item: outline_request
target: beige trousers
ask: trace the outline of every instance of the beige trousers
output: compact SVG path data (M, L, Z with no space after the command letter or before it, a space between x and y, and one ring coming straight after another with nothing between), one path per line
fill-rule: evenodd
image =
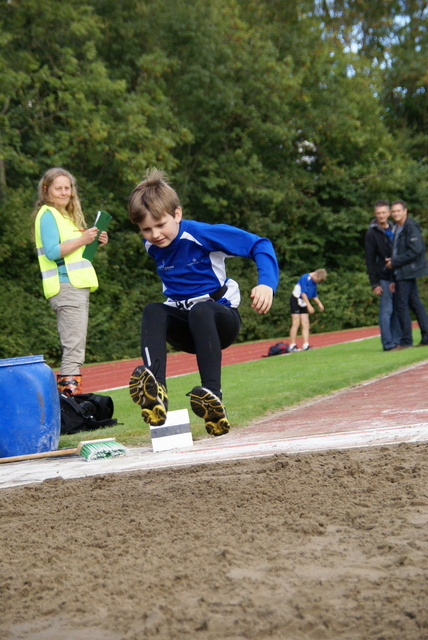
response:
M85 360L85 354L88 322L89 310L89 298L90 292L89 288L79 289L68 283L60 283L60 292L49 299L49 303L56 314L57 320L57 325L62 351L62 358L60 372L61 375L79 375L81 367Z

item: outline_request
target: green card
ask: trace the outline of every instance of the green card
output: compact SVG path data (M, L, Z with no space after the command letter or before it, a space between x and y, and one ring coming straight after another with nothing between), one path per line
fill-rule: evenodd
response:
M99 232L96 239L91 243L86 246L83 252L83 258L92 261L94 257L99 244L98 238L101 231L107 230L108 225L112 217L106 212L102 210L98 211L93 225L91 226L96 226L98 228Z

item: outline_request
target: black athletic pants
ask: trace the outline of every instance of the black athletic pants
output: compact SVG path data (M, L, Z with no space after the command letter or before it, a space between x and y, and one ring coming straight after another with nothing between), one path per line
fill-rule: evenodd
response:
M150 303L144 308L142 320L141 341L141 350L144 363L152 372L160 384L166 384L166 361L167 355L166 346L167 342L175 348L188 353L195 353L202 385L221 397L221 368L222 350L232 344L238 336L241 322L238 310L226 306L213 301L196 303L190 310L186 311L160 303Z

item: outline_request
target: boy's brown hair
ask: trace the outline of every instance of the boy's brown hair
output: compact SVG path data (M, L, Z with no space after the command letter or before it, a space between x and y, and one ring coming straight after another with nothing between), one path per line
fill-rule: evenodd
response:
M325 281L327 277L327 272L326 270L321 268L322 269L318 269L313 273L317 274L317 275L319 282Z
M147 173L146 178L135 187L129 198L128 205L128 212L131 222L138 224L144 221L147 214L151 214L155 220L159 220L166 214L173 216L177 207L181 207L180 201L178 196L174 189L168 184L165 172L157 169L153 169Z

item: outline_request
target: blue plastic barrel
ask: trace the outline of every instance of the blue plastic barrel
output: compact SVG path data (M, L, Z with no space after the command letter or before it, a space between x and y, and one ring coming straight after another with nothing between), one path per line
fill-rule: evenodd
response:
M42 355L37 355L0 360L0 457L4 457L49 451L58 448L61 426L59 396L54 373L46 363Z

